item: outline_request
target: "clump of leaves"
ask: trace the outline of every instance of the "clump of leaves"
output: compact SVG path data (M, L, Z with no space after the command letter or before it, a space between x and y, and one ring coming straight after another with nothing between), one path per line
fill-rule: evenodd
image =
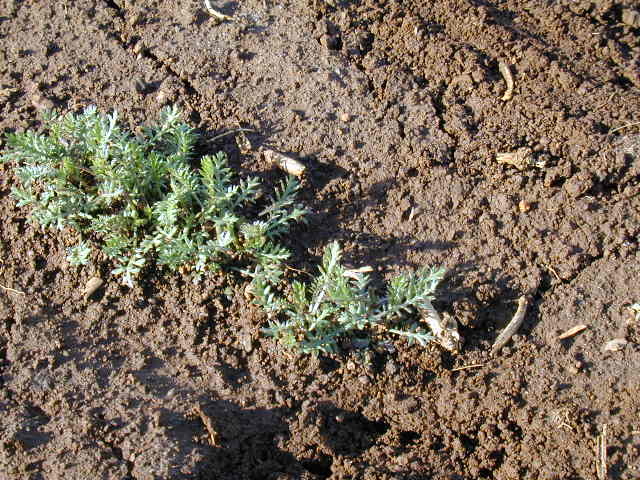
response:
M325 249L318 276L310 284L294 281L286 296L276 291L271 283L258 272L254 276L252 293L256 296L254 302L269 312L270 322L265 332L287 346L305 353L314 352L335 352L341 339L374 333L378 336L389 333L399 335L424 346L434 337L423 329L415 318L417 311L431 309L434 291L444 274L444 270L422 269L415 273L396 276L388 284L386 296L380 296L370 285L370 278L365 273L347 270L340 264L342 253L339 244L334 242Z
M248 207L259 201L262 194L258 178L248 178L236 182L224 152L201 158L197 170L191 167L197 135L193 129L180 120L180 112L174 106L163 109L157 126L144 128L141 135L135 136L119 126L116 112L104 116L90 106L82 114L48 115L46 119L47 134L30 132L11 134L7 137L8 149L0 160L14 162L21 187L12 191L20 206L30 205L33 219L44 227L61 229L69 226L80 232L82 237L97 240L103 252L117 262L113 274L121 275L124 283L131 286L142 269L152 260L172 270L191 271L197 276L208 270L216 270L233 260L248 259L257 264L262 272L270 272L272 281L279 276L279 264L289 256L288 250L276 240L288 231L291 223L302 219L305 211L294 203L299 184L292 176L277 190L268 204L260 210ZM69 250L69 261L74 264L85 264L91 255L88 244L84 241ZM251 210L259 212L253 216L243 213Z

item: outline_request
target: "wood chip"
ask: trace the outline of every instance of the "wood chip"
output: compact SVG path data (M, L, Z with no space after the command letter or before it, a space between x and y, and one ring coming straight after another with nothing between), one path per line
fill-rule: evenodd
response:
M604 345L603 350L603 351L607 351L616 352L624 349L624 348L628 343L627 339L621 338L618 338L611 340Z
M287 173L298 177L302 177L306 171L306 167L299 161L291 157L270 149L262 149L264 156L267 161L275 165Z
M512 74L508 65L502 61L499 61L499 70L503 77L506 82L507 88L502 98L503 101L507 101L511 99L513 94L514 86L514 80Z
M527 295L519 298L517 310L511 320L493 344L491 351L492 356L496 354L511 338L518 330L524 320L528 303Z
M559 340L563 340L571 337L579 333L588 328L588 326L586 325L578 325L571 328L560 335L558 337Z
M85 301L103 285L103 280L98 277L92 277L87 283L84 288L82 292L83 297Z

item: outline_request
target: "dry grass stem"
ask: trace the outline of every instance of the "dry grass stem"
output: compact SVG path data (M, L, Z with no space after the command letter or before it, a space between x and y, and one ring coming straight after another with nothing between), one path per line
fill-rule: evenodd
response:
M499 63L499 70L503 77L506 83L507 88L502 98L503 101L507 101L511 99L513 94L514 86L514 80L512 74L508 65L501 60Z
M579 333L588 328L588 326L586 325L578 325L571 328L560 335L558 337L559 340L563 340L571 337Z
M0 288L4 289L4 290L19 294L24 295L25 295L25 293L3 285L0 285Z
M616 128L609 131L608 135L610 135L620 130L634 126L640 125L640 121L638 122L634 122L627 124L621 126Z
M452 372L461 371L469 369L478 368L482 367L486 364L470 364L472 365L467 365L455 368L450 371Z
M491 352L492 356L496 354L511 338L518 330L524 320L528 304L528 300L526 296L523 296L519 298L517 311L509 323L498 337L492 347Z
M596 446L596 453L597 457L596 464L597 476L599 480L604 480L608 477L607 458L607 424L602 425L602 433L598 436Z
M200 405L196 406L196 411L203 423L208 433L211 446L216 447L220 446L220 436L214 426L212 417L204 412Z

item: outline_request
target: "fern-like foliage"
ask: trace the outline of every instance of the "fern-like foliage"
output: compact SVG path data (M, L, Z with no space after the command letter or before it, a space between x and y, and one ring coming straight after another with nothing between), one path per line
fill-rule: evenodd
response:
M311 283L293 282L286 295L275 290L273 282L259 269L255 270L252 286L255 302L266 310L270 317L270 325L265 331L286 346L304 352L336 352L341 339L357 335L394 333L425 346L433 337L414 319L414 314L432 300L435 289L444 274L444 270L424 269L416 273L396 277L389 283L385 297L380 296L369 284L371 279L364 273L346 270L341 264L342 253L338 242L333 242L325 250L318 275Z
M271 281L280 277L280 265L290 254L277 240L289 230L292 223L303 219L305 210L294 203L300 184L290 177L256 215L248 216L249 206L259 202L261 194L260 182L254 177L237 181L224 153L204 157L199 160L199 169L192 169L197 133L181 120L180 112L172 106L164 109L156 126L144 128L141 136L134 136L119 125L117 114L102 115L92 106L81 114L49 115L46 119L46 134L30 132L10 134L7 139L8 149L0 160L13 163L20 186L12 191L19 206L31 206L31 217L44 227L60 229L69 226L98 243L104 253L117 262L113 273L122 277L124 284L130 285L151 260L171 270L190 272L198 277L208 270L216 270L232 261L244 259L259 265L263 272L270 272ZM69 261L79 264L88 261L90 250L85 242L70 251Z

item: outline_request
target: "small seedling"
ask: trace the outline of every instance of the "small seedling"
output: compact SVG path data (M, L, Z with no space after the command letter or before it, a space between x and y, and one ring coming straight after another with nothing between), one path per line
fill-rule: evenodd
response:
M419 310L431 308L434 291L444 274L443 270L423 269L414 274L401 275L392 279L387 288L386 296L382 297L370 286L370 277L364 273L345 269L340 263L343 254L338 243L334 242L325 249L319 274L310 284L294 281L286 295L275 290L272 283L259 269L255 270L252 288L256 303L264 308L270 316L269 328L264 330L286 346L304 353L315 352L335 352L341 339L368 336L373 333L384 338L389 333L402 336L423 346L435 338L414 319Z
M43 227L58 228L71 227L81 234L82 242L69 250L69 263L80 265L88 262L91 252L87 239L99 245L106 256L115 260L116 266L112 273L121 276L124 283L130 286L151 260L171 270L189 272L198 278L206 271L219 269L224 265L245 261L259 265L262 271L271 273L271 280L278 280L279 265L290 253L276 239L288 231L292 222L302 220L305 210L294 204L299 184L292 176L276 191L269 203L263 200L259 181L255 177L236 181L224 153L200 158L198 170L191 168L195 155L194 146L198 138L193 129L180 120L180 113L174 106L163 109L157 126L145 128L140 136L135 136L119 127L116 114L102 115L90 106L82 114L48 115L45 121L48 134L29 132L8 135L8 149L0 160L14 163L21 187L12 190L19 206L30 206L32 218Z

